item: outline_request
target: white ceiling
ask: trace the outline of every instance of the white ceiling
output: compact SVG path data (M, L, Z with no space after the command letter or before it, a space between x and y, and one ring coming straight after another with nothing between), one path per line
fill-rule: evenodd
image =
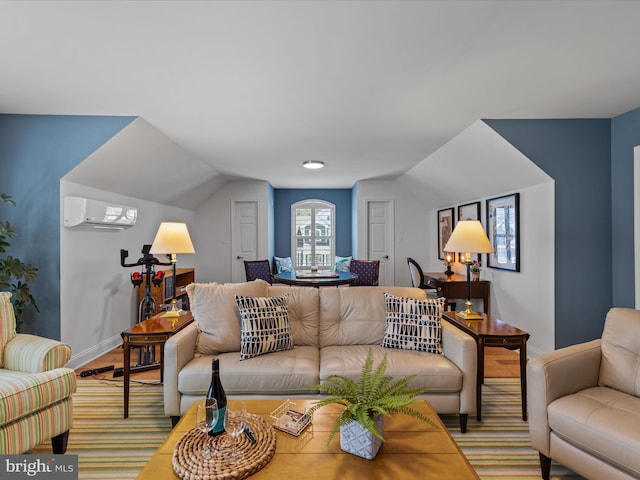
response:
M423 160L480 118L610 118L640 106L640 27L640 2L590 1L473 1L231 2L117 1L23 2L4 1L0 3L0 109L1 113L139 116L221 176L250 177L269 181L275 188L348 188L361 179L397 177ZM302 170L302 160L322 159L327 167L318 171Z

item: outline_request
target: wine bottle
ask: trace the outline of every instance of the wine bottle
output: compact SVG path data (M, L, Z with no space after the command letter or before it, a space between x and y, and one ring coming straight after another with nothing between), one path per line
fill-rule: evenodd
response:
M227 403L226 395L220 379L219 370L219 362L218 358L212 358L212 376L206 399L207 401L212 398L216 400L218 405L219 413L218 419L214 427L210 432L209 435L214 436L221 435L224 431L224 419Z

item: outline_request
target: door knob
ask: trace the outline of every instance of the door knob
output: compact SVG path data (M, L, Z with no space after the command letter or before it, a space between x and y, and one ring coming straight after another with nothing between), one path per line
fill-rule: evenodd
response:
M382 259L387 260L389 259L389 256L388 255L384 255L382 258Z
M241 260L245 257L242 256L239 256L239 254L236 258L236 260Z

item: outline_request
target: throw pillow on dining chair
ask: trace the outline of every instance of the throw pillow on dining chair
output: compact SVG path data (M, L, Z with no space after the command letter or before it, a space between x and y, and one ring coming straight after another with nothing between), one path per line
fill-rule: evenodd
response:
M274 260L276 265L277 272L275 273L291 272L293 269L292 261L291 257L280 257L274 256Z
M349 272L350 270L350 265L352 260L352 256L343 257L339 256L335 256L334 269L337 272Z

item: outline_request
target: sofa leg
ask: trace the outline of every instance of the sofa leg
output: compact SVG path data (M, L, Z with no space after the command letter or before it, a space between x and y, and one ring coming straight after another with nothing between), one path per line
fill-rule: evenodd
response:
M460 429L461 433L466 433L467 429L468 414L461 414L459 415L460 425Z
M179 421L181 417L179 416L170 416L171 420L172 428L174 428L177 424Z
M545 480L549 480L550 476L551 458L550 458L546 456L541 453L539 453L541 472L542 478Z
M69 432L68 430L56 436L51 438L52 449L54 454L63 454L67 451L67 447Z

